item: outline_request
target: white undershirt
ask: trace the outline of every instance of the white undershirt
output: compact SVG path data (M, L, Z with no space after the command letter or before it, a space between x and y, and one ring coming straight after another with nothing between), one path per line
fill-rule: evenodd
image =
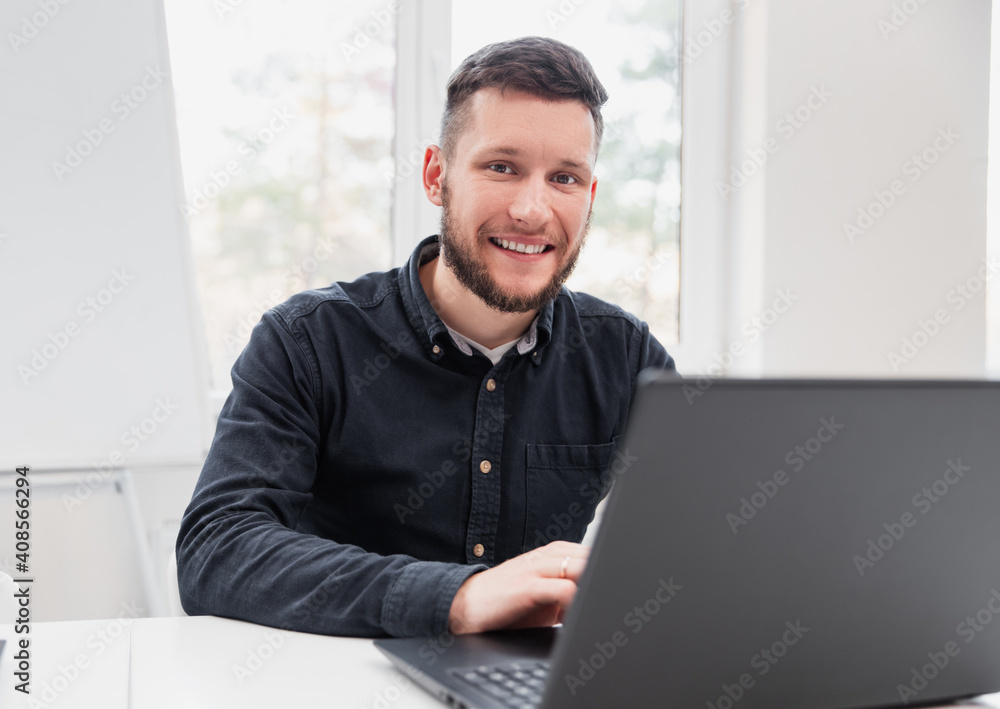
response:
M470 348L474 348L488 357L494 366L499 363L504 354L517 345L519 353L524 354L530 351L536 346L537 338L536 327L539 315L535 319L525 334L517 339L492 349L487 348L456 331L445 323L446 327L459 349L469 356L473 354ZM419 257L419 262L421 266L438 256L440 244L436 242L424 245Z
M490 349L472 340L451 328L447 328L454 339L463 341L473 348L481 352L490 359L493 365L498 364L504 354L515 346L522 338L516 339L507 343L502 344L496 348Z

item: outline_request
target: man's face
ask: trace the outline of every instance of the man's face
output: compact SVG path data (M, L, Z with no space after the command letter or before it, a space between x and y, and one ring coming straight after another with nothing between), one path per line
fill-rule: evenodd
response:
M594 123L588 107L577 101L548 101L523 92L486 89L475 94L470 101L470 120L457 140L451 159L436 155L444 165L437 176L438 191L428 190L431 200L443 206L442 249L443 261L461 283L493 308L505 312L529 312L554 299L575 265L589 226L591 207L596 192Z

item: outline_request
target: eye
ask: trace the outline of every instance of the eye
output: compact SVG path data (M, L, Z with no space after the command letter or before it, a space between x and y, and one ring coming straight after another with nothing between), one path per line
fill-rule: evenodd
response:
M500 174L511 174L512 170L508 165L499 163L487 165L487 169L491 170Z
M570 175L565 174L561 174L554 177L555 181L560 184L567 185L573 184L577 182L576 178Z

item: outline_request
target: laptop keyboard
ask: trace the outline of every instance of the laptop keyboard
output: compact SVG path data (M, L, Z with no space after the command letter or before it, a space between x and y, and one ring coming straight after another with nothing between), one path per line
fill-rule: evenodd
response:
M480 691L493 697L500 703L518 709L533 709L541 704L542 693L549 669L549 663L545 661L515 662L498 666L482 666L453 671L454 675L460 678Z

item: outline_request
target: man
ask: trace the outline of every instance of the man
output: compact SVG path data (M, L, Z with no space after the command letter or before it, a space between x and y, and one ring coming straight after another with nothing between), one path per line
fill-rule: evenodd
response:
M180 591L186 612L222 615L290 629L341 635L431 635L558 623L573 597L588 554L579 543L609 485L616 440L623 430L638 372L645 367L673 368L673 361L642 323L616 306L563 288L585 239L597 185L594 169L603 126L600 109L608 96L582 53L552 39L526 38L487 47L468 58L449 80L441 144L427 149L423 167L424 192L443 209L441 236L424 239L404 267L297 295L265 314L232 372L234 389L220 415L216 436L179 532L177 554Z

